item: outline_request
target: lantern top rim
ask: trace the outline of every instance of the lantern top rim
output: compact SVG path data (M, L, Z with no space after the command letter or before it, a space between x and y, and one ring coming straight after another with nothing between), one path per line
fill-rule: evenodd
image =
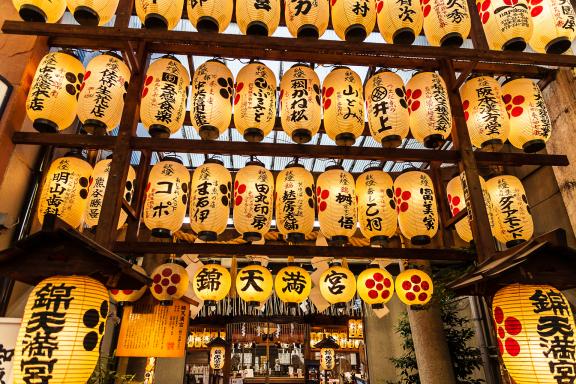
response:
M106 55L114 57L118 59L123 62L124 62L124 60L122 56L113 51L105 51L107 52L103 52L102 55Z
M173 156L167 156L163 158L162 161L169 161L178 163L183 165L183 164L182 160L177 157Z
M305 63L303 63L299 62L294 64L289 68L304 67L305 67L309 69L311 69L313 68L309 65Z
M221 337L219 336L217 336L217 337L213 339L208 343L207 342L207 347L211 347L209 348L216 347L228 347L229 345L229 343Z
M82 154L82 152L80 148L75 148L65 153L66 154L62 157L71 157L86 161L86 157Z
M256 160L251 160L246 163L245 166L245 167L253 165L257 166L264 167L264 163L259 160L254 159Z
M375 171L380 171L384 172L383 169L383 167L376 166L372 166L367 168L361 173L365 173Z
M332 170L344 170L344 169L341 165L335 164L337 165L333 165L326 167L324 172Z
M287 165L286 164L285 169L294 168L305 168L304 165L303 165L299 163L292 163Z
M180 266L185 267L187 266L185 262L183 260L179 259L170 258L166 258L164 261L164 264L175 264Z
M381 68L375 71L371 77L372 77L378 74L383 73L395 73L393 72L387 68L383 67L384 68Z
M214 62L219 63L225 66L226 66L226 63L222 60L214 58L211 59L207 60L206 59L206 63L210 62Z
M338 349L341 347L340 346L331 335L327 337L325 337L319 342L314 345L314 348L318 348L322 349L325 348Z
M218 159L212 158L211 158L204 161L204 164L217 164L223 166L224 166L224 162Z
M508 83L515 80L525 79L524 77L518 76L509 76L502 82L501 86L503 86Z
M57 53L61 53L69 55L73 57L78 60L80 60L78 56L75 52L70 49L62 49L56 52Z
M404 169L400 172L401 175L410 172L422 172L422 170L417 168L413 166L410 166Z
M341 66L341 65L339 66L335 66L330 73L334 72L338 70L350 70L350 67L346 66Z
M176 61L181 64L180 60L173 55L169 54L167 54L162 56L158 59L168 59Z

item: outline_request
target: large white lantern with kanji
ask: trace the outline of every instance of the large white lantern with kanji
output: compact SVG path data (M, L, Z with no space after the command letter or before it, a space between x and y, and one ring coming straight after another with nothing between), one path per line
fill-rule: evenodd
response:
M423 24L424 33L430 45L454 48L460 47L467 38L471 28L471 19L468 5L466 0L422 0L421 3L424 19Z
M331 0L331 14L332 24L335 32L341 40L356 42L361 42L365 40L368 35L372 32L376 21L376 6L374 0Z
M237 274L235 283L238 296L250 306L259 306L269 298L273 291L273 277L270 271L266 268L258 264L253 264L240 269Z
M329 23L330 13L330 9L329 0L299 0L291 1L284 1L285 5L284 15L287 27L290 33L293 37L318 38L323 35L327 28Z
M275 31L279 25L281 14L281 4L280 0L240 0L235 1L236 7L235 13L238 26L241 32L246 35L271 36Z
M576 36L576 13L573 6L569 0L529 0L528 3L533 24L533 31L529 43L530 47L535 51L540 53L561 54L568 50Z
M346 303L354 298L356 291L356 280L354 274L349 269L337 264L335 264L322 273L319 280L320 290L323 298L331 304L341 305Z
M421 4L419 0L377 0L376 3L378 28L385 41L390 44L403 44L408 45L413 43L416 37L421 33L424 19Z
M532 35L533 25L527 0L476 0L477 8L484 30L489 47L493 50L498 50L523 51L526 47Z

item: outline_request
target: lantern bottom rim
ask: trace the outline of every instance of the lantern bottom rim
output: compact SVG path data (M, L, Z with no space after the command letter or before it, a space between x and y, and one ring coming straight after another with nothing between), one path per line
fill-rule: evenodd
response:
M268 28L265 23L264 23L260 21L253 21L248 24L246 31L247 36L248 35L263 36L268 36Z
M425 309L424 305L416 304L411 304L413 305L409 305L410 309L413 311L420 311Z
M171 306L173 304L173 300L160 300L159 302L161 306Z
M168 229L164 228L155 228L153 229L152 229L151 233L153 237L162 238L170 238L173 232Z
M339 235L337 236L332 236L330 240L331 240L331 242L337 245L344 245L348 243L348 236Z
M304 242L305 238L305 234L304 233L294 232L293 233L289 233L286 237L287 241L295 243L299 243Z
M54 133L58 132L58 125L52 121L47 119L35 119L33 123L33 127L39 132L44 133Z
M206 33L218 33L219 31L219 25L217 21L217 20L210 16L203 16L198 19L196 26L196 28L199 32Z
M154 124L150 126L148 130L151 137L156 138L169 138L171 133L171 132L166 126L158 124Z
M75 10L73 15L75 20L81 25L86 26L99 26L100 18L96 11L89 7L85 6L78 6Z
M98 120L94 119L87 119L86 121L82 123L83 129L87 132L97 136L102 136L106 133L107 129L107 125L102 122Z
M335 141L338 146L351 146L355 143L356 139L355 135L351 133L341 133L337 135L336 134Z
M480 149L484 152L497 152L501 150L503 146L503 143L501 139L491 139L486 141L485 141L481 144L481 148Z
M373 245L387 245L389 241L389 237L388 236L380 235L378 236L372 236L370 239L370 244Z
M217 302L214 300L205 300L204 303L207 307L211 307L213 308L217 306Z
M200 231L198 234L198 238L204 241L216 241L217 239L217 233L214 231Z
M447 34L441 38L440 43L440 47L459 48L463 44L464 40L461 34L457 32L453 32Z
M165 17L159 14L155 13L151 13L145 16L144 27L148 29L158 29L167 30L168 28L168 22Z
M375 303L377 304L372 304L371 307L373 309L383 309L384 307L384 303Z
M318 29L315 25L311 24L305 24L300 27L297 32L297 38L309 38L318 39L319 37L319 33Z
M245 232L243 235L243 239L246 241L258 241L262 239L262 234L261 234L257 232Z
M294 131L291 136L292 140L297 143L304 144L302 143L307 143L312 139L312 135L310 130L302 128L294 130Z
M522 148L525 153L532 153L537 152L545 148L546 146L545 141L541 139L535 139L527 142L523 144Z
M397 30L393 35L393 43L395 44L406 45L410 45L414 42L415 38L415 34L412 28L405 27L407 28L402 28Z
M262 141L264 137L264 133L261 129L257 128L249 128L247 129L246 129L243 135L244 139L249 142L258 142Z
M47 22L47 16L43 10L36 6L31 4L25 4L20 7L19 12L20 17L25 21L30 22Z
M562 36L564 37L559 37L552 40L546 45L546 53L551 54L561 54L567 51L571 46L571 40L566 37Z
M509 40L505 43L503 44L502 49L504 51L515 51L519 52L524 51L527 45L525 40L521 37L517 37Z
M362 42L366 39L367 35L367 32L365 27L361 24L353 24L348 27L345 32L345 40L348 42Z
M525 242L527 240L521 239L514 239L516 240L507 241L506 243L506 247L509 248L519 245Z
M443 136L440 134L431 134L433 135L426 136L424 139L424 146L427 148L431 148L435 149L440 147L440 146L444 144L445 140Z
M247 304L249 307L258 307L260 306L260 302L256 301L248 301Z
M432 241L431 240L430 236L426 235L418 235L420 236L415 236L411 238L411 243L414 245L425 245L430 243Z
M220 135L220 133L218 129L214 126L210 125L205 125L199 128L199 134L202 140L213 140L217 139Z
M402 137L399 135L390 135L381 139L381 144L383 148L395 148L402 144Z

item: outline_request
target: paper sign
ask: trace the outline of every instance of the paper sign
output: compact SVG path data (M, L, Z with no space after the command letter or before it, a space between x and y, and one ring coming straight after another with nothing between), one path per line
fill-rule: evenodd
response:
M14 351L19 329L22 319L18 318L0 318L0 384L5 384L12 383L13 380L12 375L12 363L14 355Z

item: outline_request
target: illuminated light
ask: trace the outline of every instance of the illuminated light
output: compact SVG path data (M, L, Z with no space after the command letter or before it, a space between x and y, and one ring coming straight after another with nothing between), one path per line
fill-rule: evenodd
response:
M405 304L411 306L422 306L426 304L431 300L433 293L433 282L429 275L420 270L414 269L407 269L398 275L395 282L395 288L398 298Z
M239 270L236 277L235 283L238 296L250 306L256 307L261 305L261 303L266 302L273 292L273 277L270 271L266 268L258 264L254 264L245 267Z
M195 28L200 32L210 32L214 33L219 32L221 33L225 31L232 19L234 2L226 0L204 0L200 1L194 0L186 1L187 7L187 14L190 21Z
M193 289L196 296L205 302L206 305L210 307L214 306L219 301L223 300L229 293L232 284L230 272L225 268L218 264L210 263L197 270L193 277L192 284Z
M172 260L160 265L154 269L150 276L152 279L152 285L150 286L150 290L154 298L155 298L159 301L161 305L171 305L173 301L182 297L186 292L188 290L189 280L188 274L184 266L181 265L175 261Z
M93 26L101 26L107 24L115 14L120 0L67 0L68 8L73 15L75 19L80 25Z
M283 268L276 274L274 285L276 294L282 302L294 305L302 303L309 297L312 287L312 283L310 275L305 269L294 265L290 265Z
M341 40L353 42L360 42L364 41L374 28L376 20L376 5L374 0L331 0L331 18L334 31Z
M174 29L181 19L182 11L184 7L184 0L156 0L152 1L146 0L135 0L135 6L137 15L144 27L150 29L166 29L170 30Z
M423 14L422 7L419 1L413 1L399 2L395 0L376 0L377 17L377 21L380 32L386 42L389 43L408 45L412 44L417 36L421 33L424 19Z
M286 25L290 33L293 37L306 38L318 38L324 34L329 24L330 10L329 0L319 0L315 1L285 1L285 15Z
M532 18L530 14L528 3L526 0L477 0L476 5L489 47L493 50L498 50L523 51L532 35L533 27Z
M383 308L384 304L390 301L394 292L394 280L391 274L387 270L375 267L371 267L361 272L357 279L357 289L359 297L368 305L371 305L374 309Z
M279 25L281 14L281 4L280 0L239 0L235 2L236 8L235 12L238 26L241 32L246 35L271 36L275 31Z
M66 10L66 0L55 0L51 1L37 0L11 0L14 6L23 20L29 22L34 22L57 23L62 17Z
M421 4L424 18L423 25L424 33L430 45L454 48L461 47L465 39L467 38L471 28L471 20L466 0L422 0Z
M570 1L561 0L529 0L528 4L533 24L533 31L529 43L530 47L535 51L540 53L561 54L567 51L571 46L572 42L576 37L576 29L574 23L576 19L576 13Z
M333 265L323 272L319 279L320 290L322 297L331 304L340 306L348 302L353 299L356 293L356 280L354 274L347 268L337 265Z

